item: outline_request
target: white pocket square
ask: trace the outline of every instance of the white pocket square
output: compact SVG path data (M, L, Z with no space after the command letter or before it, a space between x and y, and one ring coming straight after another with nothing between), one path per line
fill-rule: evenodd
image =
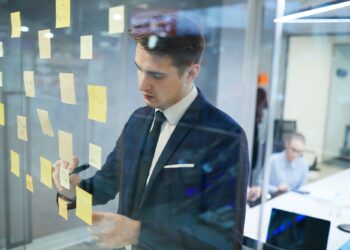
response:
M163 167L165 168L190 168L194 167L194 164L174 164L172 165L167 165Z

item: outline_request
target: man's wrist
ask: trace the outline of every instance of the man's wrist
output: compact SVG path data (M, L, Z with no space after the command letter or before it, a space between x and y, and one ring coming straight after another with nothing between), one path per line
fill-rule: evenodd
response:
M133 220L133 221L132 225L134 234L132 238L131 239L131 244L134 245L138 245L140 237L141 225L141 221Z

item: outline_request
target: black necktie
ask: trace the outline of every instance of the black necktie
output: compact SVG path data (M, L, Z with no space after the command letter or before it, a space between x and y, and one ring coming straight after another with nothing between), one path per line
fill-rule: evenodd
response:
M155 150L158 140L162 123L167 119L161 111L156 111L154 122L151 130L147 136L145 144L143 150L139 165L137 180L136 187L135 197L133 209L134 216L140 205L140 204L146 184L147 179L149 174Z

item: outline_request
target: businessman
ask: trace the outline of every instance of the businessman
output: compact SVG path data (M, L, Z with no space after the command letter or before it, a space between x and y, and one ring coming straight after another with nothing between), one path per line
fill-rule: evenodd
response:
M204 50L204 39L196 26L173 15L164 15L146 18L133 23L129 34L136 42L135 62L140 91L147 106L138 109L131 115L118 139L115 147L100 170L93 177L82 180L76 173L78 161L75 157L71 163L58 160L54 165L53 179L61 196L70 192L74 197L74 187L77 185L93 195L93 204L103 204L114 198L119 192L119 202L118 211L93 213L93 236L102 247L117 248L132 244L134 249L238 249L242 247L243 229L248 172L249 168L246 135L241 127L230 117L207 102L204 96L194 83L201 69L201 61ZM69 168L71 174L71 190L65 190L59 183L59 167ZM74 198L70 198L72 209L75 205Z

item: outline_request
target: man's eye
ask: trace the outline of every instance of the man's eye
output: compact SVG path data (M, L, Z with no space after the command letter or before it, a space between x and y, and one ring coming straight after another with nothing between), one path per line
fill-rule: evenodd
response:
M160 79L164 78L164 74L158 73L150 73L150 76L155 79Z

